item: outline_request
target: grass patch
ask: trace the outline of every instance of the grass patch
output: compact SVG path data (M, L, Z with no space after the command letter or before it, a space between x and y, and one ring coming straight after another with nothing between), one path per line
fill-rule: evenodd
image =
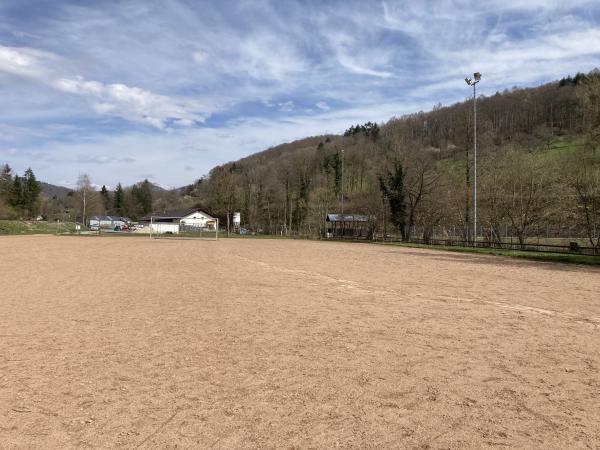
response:
M228 236L226 231L219 231L219 238L247 239L278 239L301 240L317 240L316 238L312 238L307 236L299 235L290 236L282 235L249 234L243 235L232 233Z
M390 243L383 242L378 244L417 248L422 248L455 252L478 254L509 257L540 261L590 265L600 266L600 256L559 253L512 250L485 248L462 247L454 246L445 246L405 243L398 242Z
M75 232L75 223L65 222L59 224L55 222L35 221L0 220L0 235L20 235L43 234L54 234L66 232Z
M357 240L321 239L322 242L340 242L370 244L383 245L389 245L412 248L420 248L453 252L477 254L518 258L537 261L574 264L580 264L596 266L600 266L600 256L595 256L574 254L528 251L470 247L450 246L430 245L413 243L393 242L376 242L368 240ZM228 238L240 239L285 239L306 240L311 238L304 237L261 235L232 235ZM222 237L227 238L225 232Z
M539 147L534 153L536 158L541 162L560 162L562 158L573 154L582 148L584 142L582 138L578 137L573 137L569 138L563 137L559 137L547 145Z

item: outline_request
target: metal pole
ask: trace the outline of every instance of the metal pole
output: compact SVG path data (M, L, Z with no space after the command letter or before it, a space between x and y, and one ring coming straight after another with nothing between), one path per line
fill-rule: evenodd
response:
M341 213L343 217L344 211L344 150L342 147L341 152L341 160L342 158L341 165Z
M474 235L474 245L476 245L477 237L477 139L476 135L477 129L476 101L476 81L473 84L473 94L474 116L474 231L473 229Z

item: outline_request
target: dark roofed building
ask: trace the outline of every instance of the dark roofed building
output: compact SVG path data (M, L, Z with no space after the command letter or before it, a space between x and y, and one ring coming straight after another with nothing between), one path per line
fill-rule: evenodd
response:
M347 214L327 214L326 221L329 222L369 222L369 217L365 215Z
M373 225L369 216L356 214L339 214L331 213L326 215L326 237L342 237L367 238L372 238L373 234Z

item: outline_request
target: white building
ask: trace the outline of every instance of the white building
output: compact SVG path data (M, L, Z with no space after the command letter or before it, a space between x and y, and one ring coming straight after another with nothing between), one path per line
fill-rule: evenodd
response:
M140 219L141 222L145 222L150 228L153 233L171 233L175 234L187 231L197 231L201 229L206 229L213 230L216 228L217 220L205 212L197 208L190 209L165 211L161 213L154 213Z

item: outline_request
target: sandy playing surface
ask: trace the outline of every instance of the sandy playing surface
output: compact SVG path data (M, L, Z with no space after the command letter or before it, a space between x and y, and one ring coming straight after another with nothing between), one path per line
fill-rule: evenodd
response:
M142 238L29 236L0 238L0 448L98 447L159 448L311 448L315 447L472 448L503 446L549 448L600 447L600 269L366 244L272 240L168 241Z

